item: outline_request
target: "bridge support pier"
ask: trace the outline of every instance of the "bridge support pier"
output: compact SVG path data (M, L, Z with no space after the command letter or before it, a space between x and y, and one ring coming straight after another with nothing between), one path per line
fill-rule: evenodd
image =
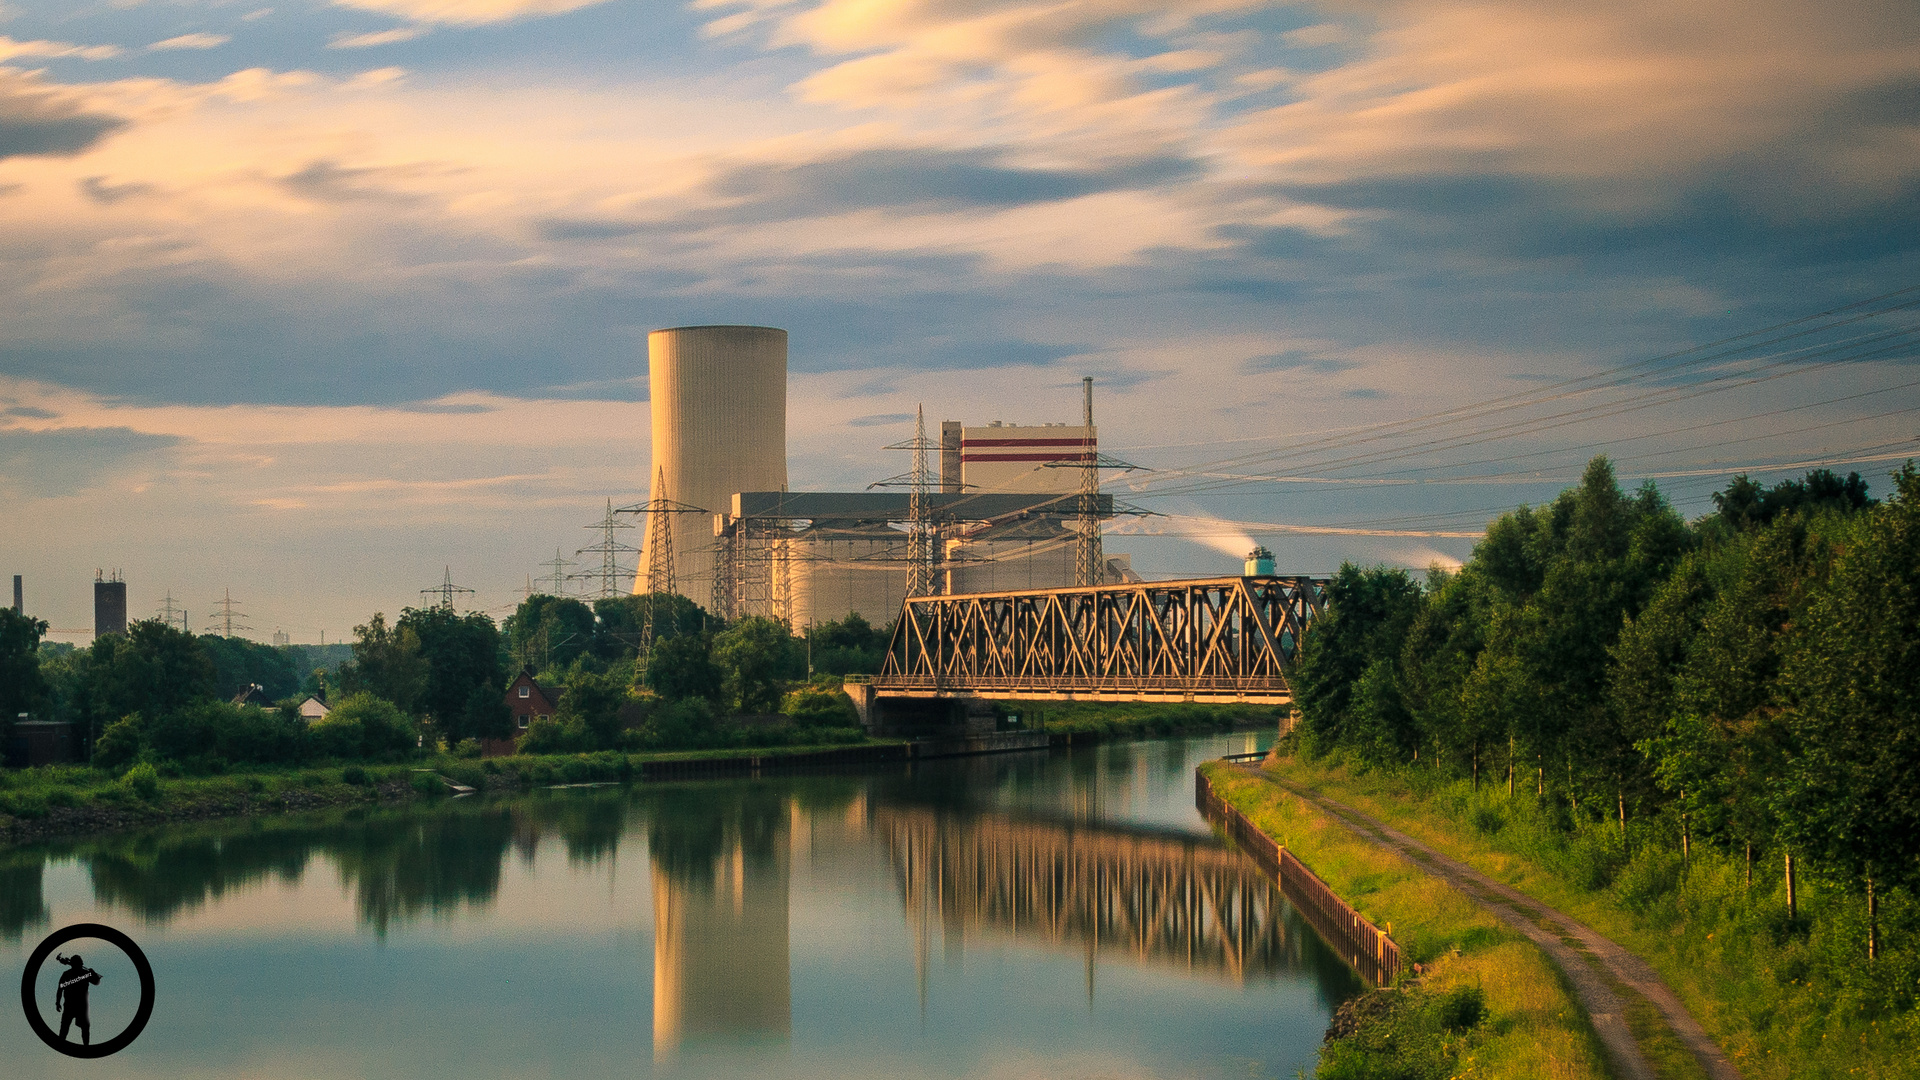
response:
M992 700L973 696L945 698L881 696L870 683L848 683L843 687L852 699L864 727L871 736L976 736L994 734L998 725Z

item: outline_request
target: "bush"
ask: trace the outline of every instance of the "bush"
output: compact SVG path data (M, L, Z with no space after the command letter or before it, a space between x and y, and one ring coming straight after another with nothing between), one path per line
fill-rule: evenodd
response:
M159 790L159 775L152 762L142 762L130 768L121 779L121 783L141 799L151 801L157 798Z
M464 759L477 759L482 756L483 747L477 739L467 738L459 741L453 749L453 754L457 757Z
M77 795L72 789L64 787L57 787L47 793L45 798L49 806L67 808L78 806L80 800Z
M351 765L342 770L342 782L352 785L361 786L368 784L369 780L368 774L364 768L358 765Z
M842 689L807 687L787 695L781 709L797 726L805 728L841 728L858 727L860 723L858 713L850 697Z
M7 811L15 817L31 819L45 817L48 811L46 799L38 794L27 792L18 792L7 796L2 803Z
M563 721L548 717L540 717L532 720L526 733L520 738L519 751L524 754L545 754L576 753L589 749L590 735L584 723L577 719Z
M414 772L411 778L410 785L416 793L429 798L437 798L445 795L447 791L445 784L438 776L430 772Z
M314 750L322 757L339 758L381 758L403 753L418 746L419 730L413 719L389 702L365 691L348 696L326 716L312 725L309 732Z

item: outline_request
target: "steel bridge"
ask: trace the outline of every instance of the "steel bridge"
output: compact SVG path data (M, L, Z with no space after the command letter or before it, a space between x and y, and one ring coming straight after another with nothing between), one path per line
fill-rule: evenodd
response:
M1293 698L1285 676L1296 658L1300 641L1321 609L1327 580L1306 577L1254 576L907 598L880 671L870 683L876 698L976 698L1047 701L1178 701L1286 704Z

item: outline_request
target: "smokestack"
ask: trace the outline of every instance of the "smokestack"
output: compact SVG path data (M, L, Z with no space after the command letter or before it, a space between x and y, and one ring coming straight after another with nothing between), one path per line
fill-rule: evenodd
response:
M126 634L126 585L117 570L110 580L104 579L97 573L95 585L95 638L114 633Z
M24 614L23 605L23 580L22 575L15 574L13 578L13 608L16 614Z

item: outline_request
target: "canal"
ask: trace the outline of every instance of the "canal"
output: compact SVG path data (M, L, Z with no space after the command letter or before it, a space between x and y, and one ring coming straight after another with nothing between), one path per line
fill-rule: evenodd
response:
M158 998L146 1033L119 1055L83 1064L40 1046L14 1004L0 1017L0 1057L8 1077L615 1077L1292 1077L1311 1068L1332 1007L1360 985L1243 857L1220 846L1193 806L1193 768L1203 760L1264 745L1264 734L1117 743L828 774L541 791L522 796L179 827L0 851L0 957L12 974L51 929L100 921L131 934L152 961ZM134 1010L136 978L117 953L97 942L75 942L102 977L91 1002L96 1040L119 1030ZM49 1018L54 963L41 976Z

